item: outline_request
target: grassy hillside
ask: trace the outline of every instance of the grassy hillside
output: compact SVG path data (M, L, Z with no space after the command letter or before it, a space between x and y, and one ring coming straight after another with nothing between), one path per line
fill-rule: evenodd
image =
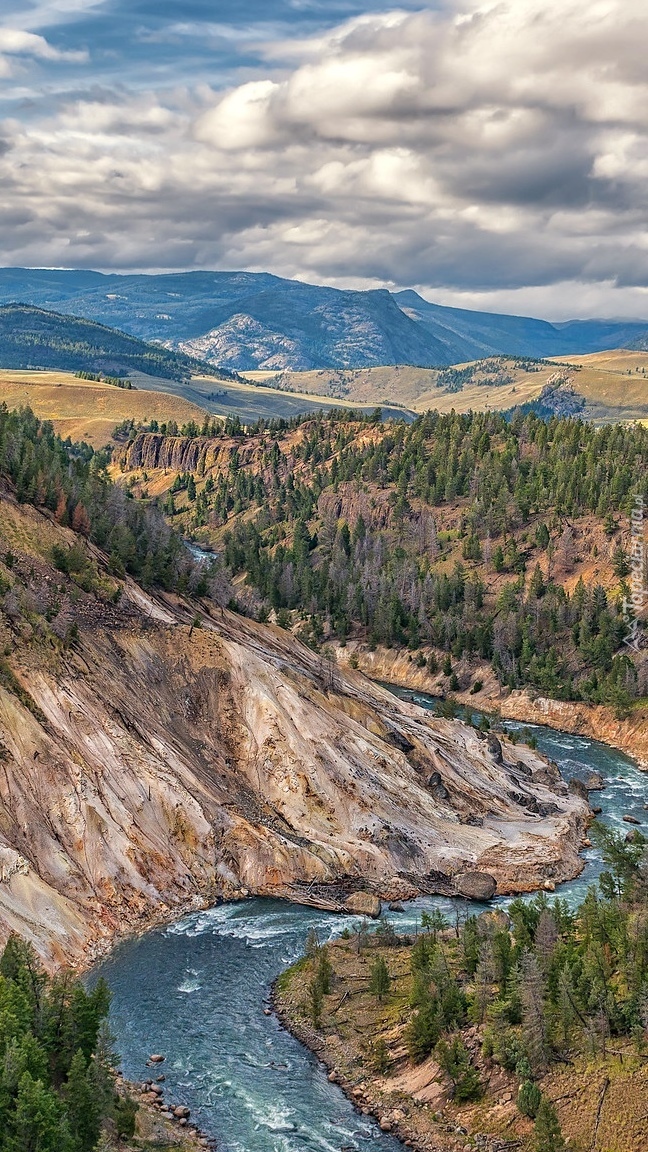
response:
M616 419L621 420L648 418L648 352L616 350L566 358L574 387L586 400L585 414L589 419L598 420Z
M648 689L645 655L627 648L621 599L629 578L630 514L635 493L648 499L648 432L609 425L598 430L576 419L540 420L533 414L508 422L498 414L438 416L430 414L409 426L348 419L341 413L334 419L304 420L283 428L187 441L143 433L121 452L120 465L134 495L161 500L169 519L222 553L235 581L240 604L263 619L270 612L316 647L330 640L407 648L420 666L428 667L436 690L480 690L488 668L509 688L529 685L549 696L626 706Z
M73 440L84 440L96 448L104 447L111 439L115 426L131 420L136 425L148 425L152 420L160 424L174 422L179 428L192 422L201 427L207 414L237 419L246 424L254 424L259 420L288 419L304 412L330 411L331 399L280 393L273 389L253 386L236 380L216 381L213 377L195 376L186 382L172 381L138 372L131 372L132 389L122 389L106 382L83 379L71 372L39 370L9 370L0 368L0 402L4 401L9 408L29 406L40 419L52 421L58 434ZM343 407L354 407L347 402Z
M616 350L589 355L559 358L551 361L526 360L509 357L491 357L442 369L425 369L402 365L350 370L270 373L266 372L247 373L247 378L269 387L318 394L359 404L402 404L418 412L434 409L444 412L507 410L537 402L545 388L560 376L583 400L581 411L584 418L598 422L648 418L648 353Z
M224 374L187 356L144 341L96 322L20 304L10 304L0 308L0 366L8 368L53 368L74 371L82 370L125 378L133 371L141 371L171 379L184 380L197 370L216 376Z
M205 410L173 394L145 389L148 377L137 375L137 387L130 390L118 388L106 383L81 379L73 374L59 371L21 371L0 369L0 399L9 409L29 406L39 419L51 421L59 435L77 441L84 440L95 448L101 448L109 442L116 425L128 419L138 423L155 419L160 423L173 420L180 426L192 421L202 424Z

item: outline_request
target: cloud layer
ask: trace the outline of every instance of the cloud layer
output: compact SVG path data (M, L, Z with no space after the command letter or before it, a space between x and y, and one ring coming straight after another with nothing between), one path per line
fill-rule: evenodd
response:
M245 267L334 283L416 285L438 299L507 307L533 299L544 314L648 314L646 212L648 84L643 48L648 39L648 10L616 0L514 0L483 5L464 0L437 10L366 13L306 39L272 40L258 47L266 62L223 92L201 80L195 86L160 83L154 91L138 92L129 85L81 89L57 99L52 112L7 117L0 130L0 252L3 263L128 268ZM0 69L3 61L67 58L72 76L75 56L85 78L80 51L54 47L42 35L0 28Z

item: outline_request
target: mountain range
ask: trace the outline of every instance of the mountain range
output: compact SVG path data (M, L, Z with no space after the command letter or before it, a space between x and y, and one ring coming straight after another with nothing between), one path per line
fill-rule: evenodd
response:
M89 270L0 268L0 304L18 302L101 323L141 339L230 370L340 368L392 364L438 367L501 354L535 358L593 352L616 347L641 348L648 345L648 321L578 320L554 324L544 320L446 307L426 301L413 289L392 293L386 290L351 291L308 284L263 273L237 272L192 272L165 274L106 274Z

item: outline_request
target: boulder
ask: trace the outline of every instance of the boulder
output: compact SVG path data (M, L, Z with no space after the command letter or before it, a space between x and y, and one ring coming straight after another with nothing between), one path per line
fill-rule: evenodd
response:
M415 746L413 742L407 738L404 734L396 730L390 730L387 733L385 738L388 742L406 755L413 751Z
M502 747L499 739L491 731L487 735L487 746L496 763L501 764L503 759Z
M488 873L476 871L468 871L455 877L454 881L457 893L470 899L483 900L489 900L494 896L497 888L497 883L494 877Z
M587 775L584 781L586 788L590 791L598 791L603 790L605 786L605 782L603 776L594 770Z
M568 786L569 792L582 798L583 800L588 801L589 793L584 781L577 777L573 777L569 782Z
M441 778L441 775L437 770L428 776L426 780L426 784L435 799L441 802L449 800L449 793Z
M632 815L625 814L622 818L624 822L634 825L640 825L641 822L635 817Z
M381 915L381 902L377 897L369 893L363 891L359 891L351 894L344 902L344 910L348 913L365 916L376 920Z
M166 1058L164 1055L158 1054L153 1054L149 1056L149 1063L155 1064L164 1062Z
M573 777L569 783L569 790L587 800L590 792L603 790L605 783L601 773L596 772L592 772L583 777Z
M445 785L442 783L434 786L431 790L434 799L440 802L445 802L449 800L449 792Z
M397 901L394 901L389 903L388 907L389 911L396 913L404 913L405 910L403 904Z
M174 1115L178 1119L187 1119L190 1115L190 1110L187 1106L177 1105L173 1110Z

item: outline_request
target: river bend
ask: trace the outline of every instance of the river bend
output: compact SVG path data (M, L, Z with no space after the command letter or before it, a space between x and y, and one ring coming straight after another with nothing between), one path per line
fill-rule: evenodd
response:
M345 920L321 912L277 901L256 899L190 915L173 925L119 946L99 968L114 992L111 1021L126 1076L137 1081L146 1078L146 1058L153 1051L165 1053L166 1096L175 1103L188 1104L194 1120L217 1141L221 1152L393 1152L402 1147L369 1119L359 1116L337 1087L329 1082L315 1058L263 1011L273 978L302 953L306 934L314 926L323 940L342 930ZM506 729L532 728L540 750L557 761L565 778L595 769L603 775L607 786L600 796L604 822L626 829L621 816L631 813L644 824L648 781L627 756L597 742L535 725L505 722ZM558 889L560 896L577 901L602 868L595 849L588 849L582 876ZM451 914L454 901L439 896L412 901L394 921L401 931L411 927L424 908L439 907ZM437 702L421 693L398 689L397 694L432 710Z

